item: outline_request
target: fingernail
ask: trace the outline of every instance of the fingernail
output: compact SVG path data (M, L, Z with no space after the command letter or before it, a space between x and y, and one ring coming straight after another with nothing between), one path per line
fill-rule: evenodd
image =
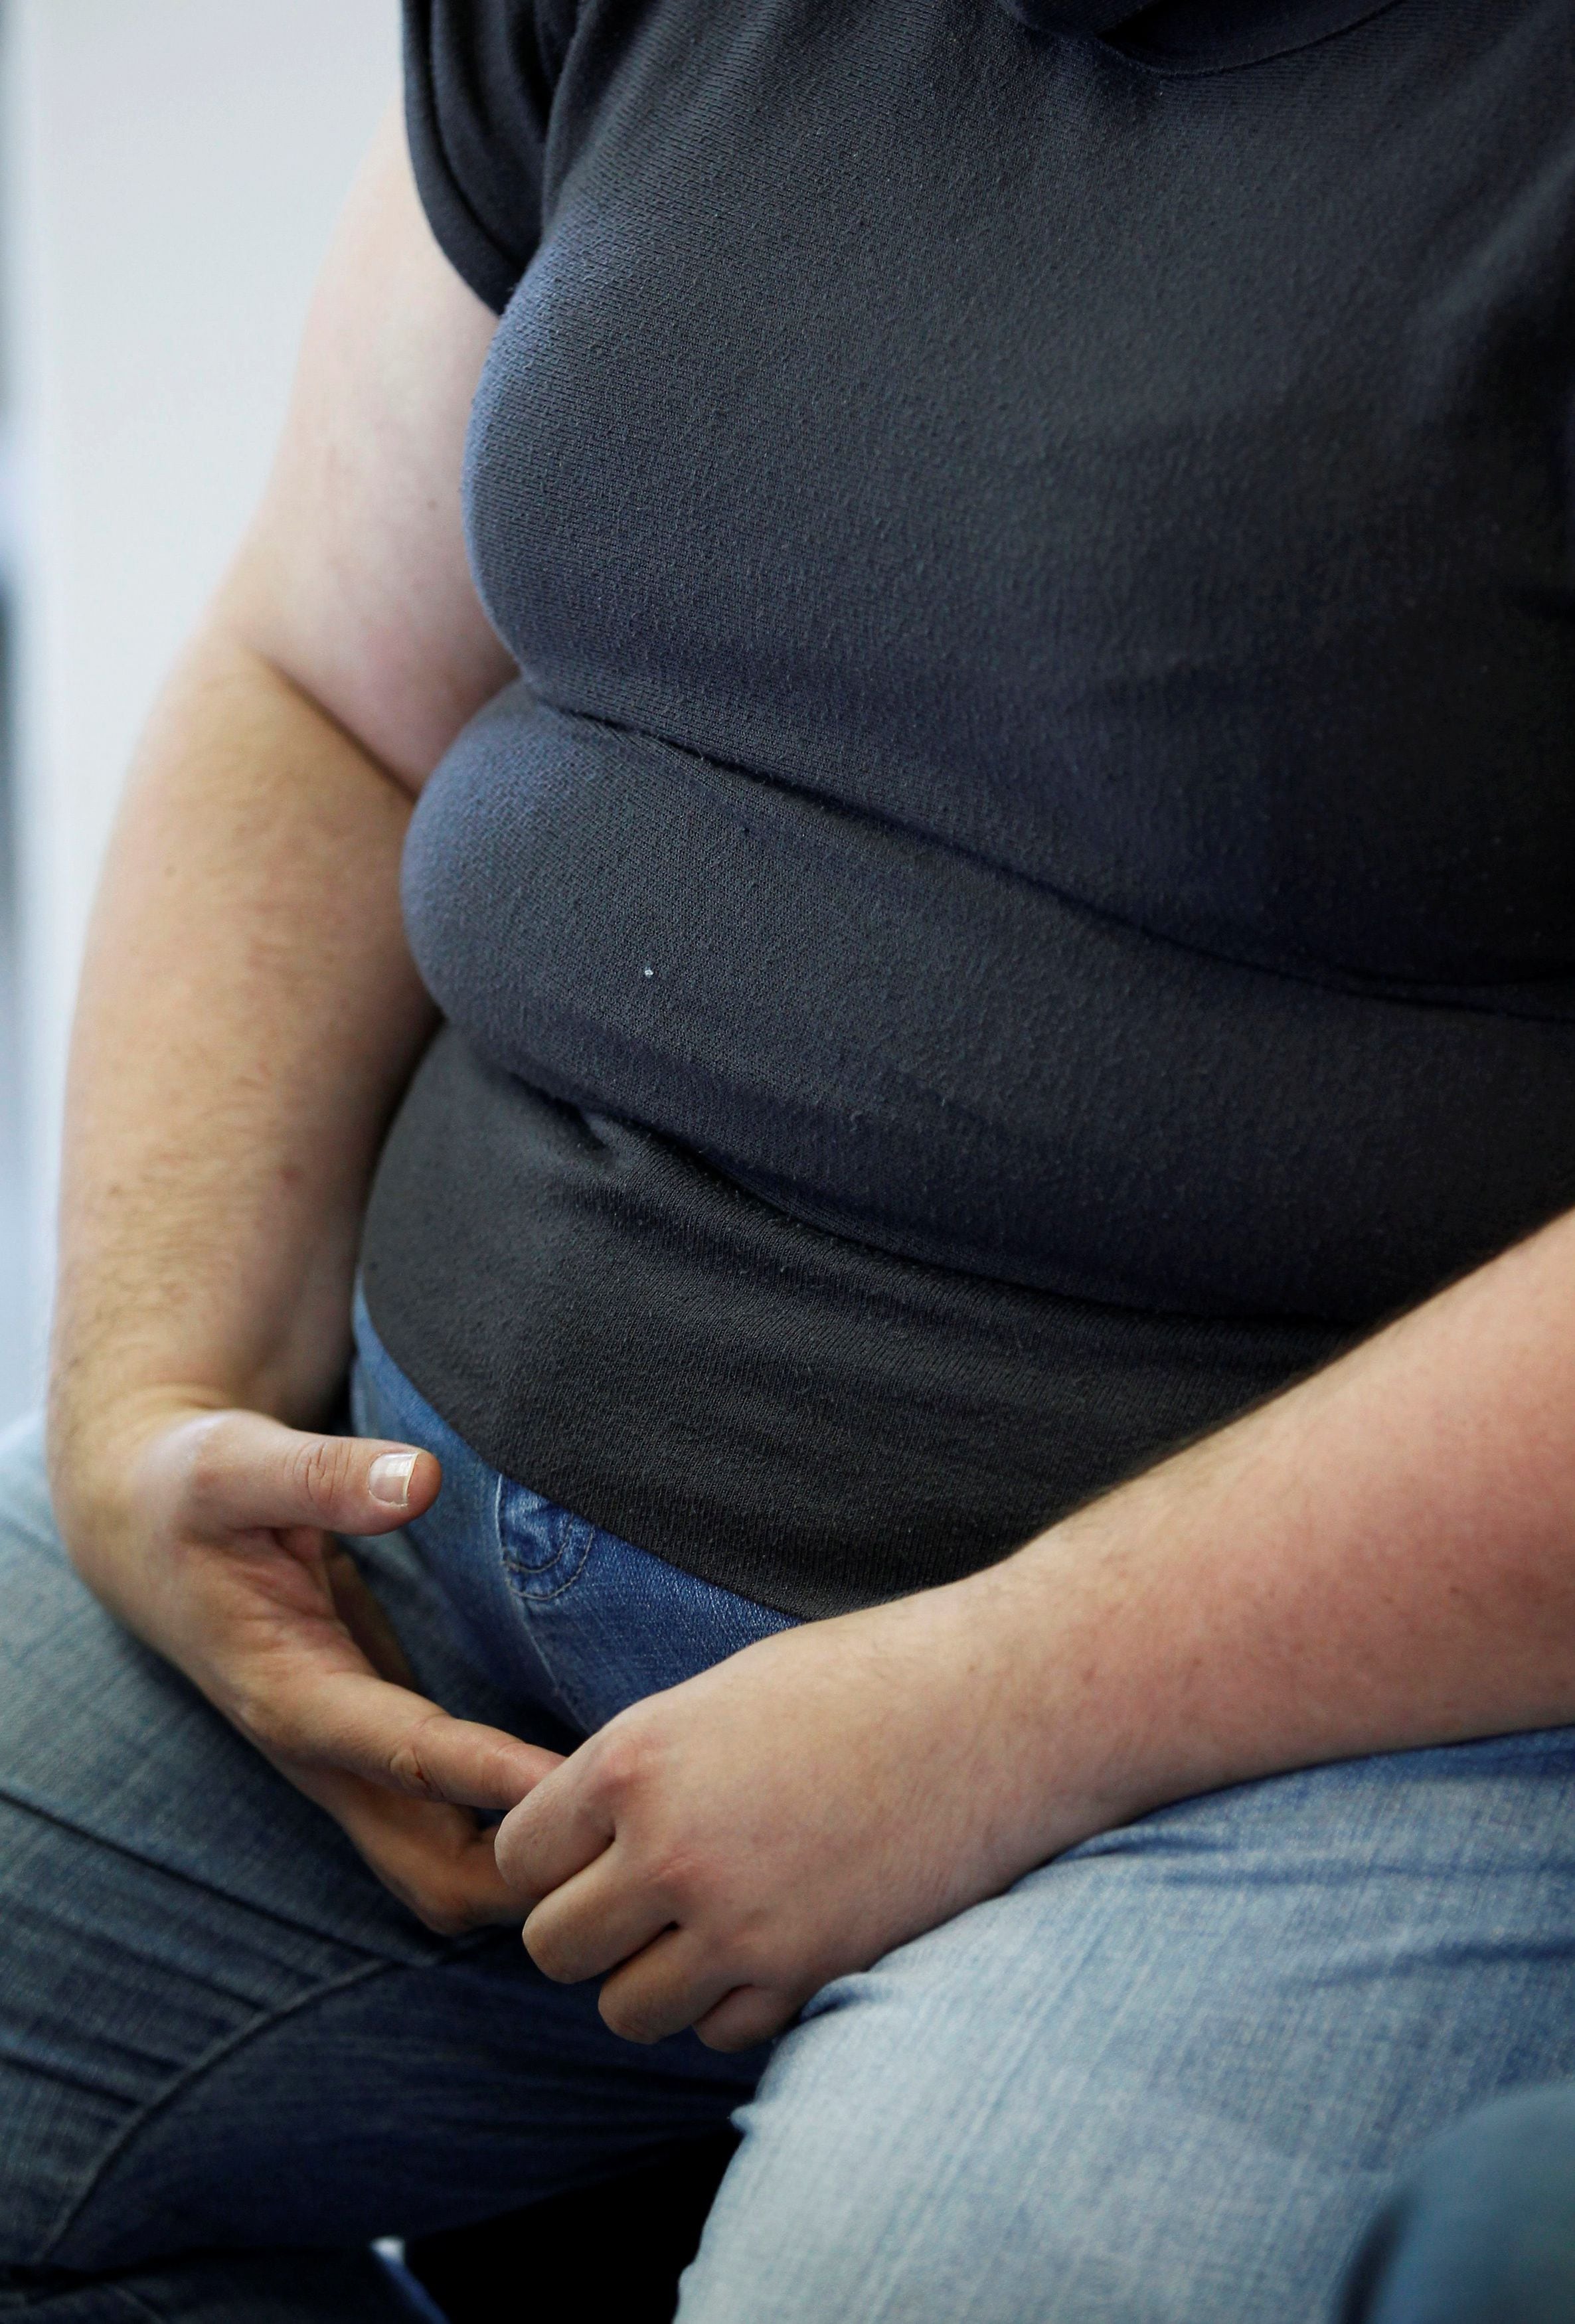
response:
M373 1463L368 1472L368 1487L372 1499L391 1506L403 1507L408 1501L411 1479L418 1456L414 1452L380 1455Z

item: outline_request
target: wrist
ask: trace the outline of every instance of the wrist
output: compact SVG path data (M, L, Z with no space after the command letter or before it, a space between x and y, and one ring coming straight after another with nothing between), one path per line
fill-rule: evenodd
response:
M117 1505L142 1446L177 1420L231 1408L259 1413L296 1428L319 1428L330 1418L343 1387L351 1350L349 1266L337 1264L292 1269L284 1296L259 1304L267 1314L241 1314L199 1281L171 1312L149 1314L102 1298L102 1268L62 1267L47 1393L47 1458L63 1532L78 1506ZM215 1328L193 1330L194 1316L212 1316Z
M907 1764L916 1796L928 1799L930 1831L946 1830L962 1896L999 1893L1025 1873L1094 1834L1128 1821L1150 1803L1134 1770L1135 1740L1085 1674L1084 1621L1060 1602L1046 1575L1009 1560L965 1579L881 1605L826 1626L825 1642L865 1706L884 1702L893 1748Z
M64 1545L78 1572L97 1591L131 1531L140 1482L152 1444L180 1425L230 1406L233 1399L218 1387L200 1381L106 1379L89 1367L57 1363L52 1371L46 1409L46 1461L53 1510Z
M1117 1558L1080 1523L1074 1532L1058 1530L935 1596L956 1595L946 1618L960 1665L969 1672L973 1720L989 1730L983 1752L986 1779L1017 1873L1200 1788L1201 1755L1178 1706L1179 1639L1169 1638L1132 1560Z

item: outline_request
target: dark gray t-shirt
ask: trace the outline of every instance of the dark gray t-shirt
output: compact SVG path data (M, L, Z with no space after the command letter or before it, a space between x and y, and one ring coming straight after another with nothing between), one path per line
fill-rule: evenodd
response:
M795 1611L819 1612L968 1571L1187 1434L1213 1425L1575 1198L1575 690L1567 475L1575 347L1575 42L1564 0L1167 0L1142 10L976 0L412 1L407 11L411 147L428 214L456 267L503 316L474 411L465 493L475 578L523 677L462 735L427 788L406 853L406 913L419 964L449 1021L394 1124L364 1252L370 1310L392 1352L443 1414L502 1469L689 1569Z

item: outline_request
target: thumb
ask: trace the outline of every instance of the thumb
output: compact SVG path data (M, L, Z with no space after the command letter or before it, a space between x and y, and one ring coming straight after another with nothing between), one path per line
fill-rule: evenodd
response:
M305 1526L355 1536L386 1532L428 1509L441 1487L441 1467L431 1452L399 1443L299 1432L262 1414L234 1410L203 1416L177 1432L178 1443L169 1448L174 1462L178 1520L201 1535Z

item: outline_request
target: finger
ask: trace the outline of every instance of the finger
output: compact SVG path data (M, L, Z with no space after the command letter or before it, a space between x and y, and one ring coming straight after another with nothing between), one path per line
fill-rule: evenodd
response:
M643 2044L658 2042L686 2029L714 2008L737 1984L737 1969L719 1963L710 1942L693 1929L675 1929L665 1932L613 1973L603 1987L598 2006L604 2023L620 2037Z
M414 1688L414 1677L392 1624L348 1553L336 1546L330 1550L324 1563L335 1610L359 1650L379 1676L405 1687Z
M564 1885L605 1851L615 1836L611 1806L593 1788L582 1754L576 1752L505 1817L496 1834L497 1862L503 1876L528 1909Z
M343 1534L378 1534L404 1523L428 1508L441 1486L441 1468L431 1452L394 1442L295 1432L264 1415L235 1410L203 1416L162 1439L152 1455L171 1494L175 1524L206 1539L253 1530L306 1526Z
M609 1971L643 1949L672 1923L672 1913L661 1900L632 1885L623 1854L615 1842L590 1865L536 1904L524 1923L524 1943L533 1960L554 1982L573 1983Z
M340 1770L311 1770L291 1779L339 1822L373 1874L435 1933L453 1936L478 1927L517 1923L518 1906L497 1872L491 1848L492 1834L465 1811L401 1796Z
M736 1987L721 2002L694 2022L694 2031L705 2046L728 2053L748 2049L775 2036L792 2022L798 2006L779 1994L760 1987Z
M309 1664L280 1679L264 1702L253 1702L240 1721L269 1755L298 1764L338 1766L378 1784L416 1796L488 1811L509 1809L562 1763L561 1755L535 1747L493 1727L455 1718L428 1699L367 1670L325 1671Z

